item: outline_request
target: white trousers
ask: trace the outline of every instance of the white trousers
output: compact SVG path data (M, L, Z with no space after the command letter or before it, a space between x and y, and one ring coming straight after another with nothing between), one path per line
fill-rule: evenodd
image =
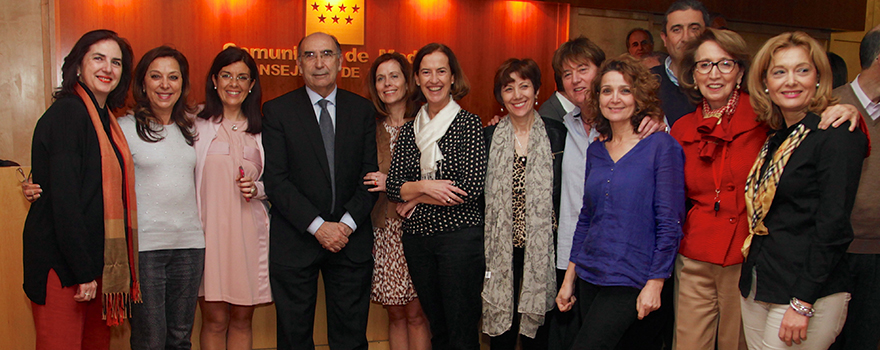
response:
M818 299L814 304L814 316L810 318L807 330L807 339L798 344L794 343L789 347L779 337L779 331L784 314L790 306L786 304L774 304L754 300L756 285L756 275L753 270L751 289L748 298L742 298L741 304L744 333L749 350L769 350L774 349L797 350L826 350L835 340L842 329L846 319L850 294L845 292L837 293Z

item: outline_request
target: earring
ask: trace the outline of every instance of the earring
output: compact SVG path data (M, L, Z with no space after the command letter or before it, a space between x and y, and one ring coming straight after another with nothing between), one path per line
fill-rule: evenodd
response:
M217 90L216 84L214 87L215 90Z
M736 90L739 90L741 86L740 87L740 83L737 83L735 87Z
M816 88L818 89L820 87L820 83L818 81L816 84Z
M538 102L536 99L535 104L535 106L538 106Z
M769 94L769 90L770 89L766 88L764 89L764 93L765 93Z
M504 107L500 107L502 108L500 109L503 114L504 111Z
M694 88L694 90L697 91L700 89L698 87L695 83Z
M76 74L78 78L79 78L81 74L78 72L76 73L78 74Z
M249 94L253 92L251 91L253 90L249 89Z

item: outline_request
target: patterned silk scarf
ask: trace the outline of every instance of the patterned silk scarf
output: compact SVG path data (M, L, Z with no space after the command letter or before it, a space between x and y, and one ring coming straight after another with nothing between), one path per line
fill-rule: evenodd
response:
M81 86L77 85L76 91L85 104L97 134L101 156L104 221L104 265L102 275L102 288L103 316L109 326L121 325L126 317L130 317L132 301L141 302L138 278L137 214L134 181L134 171L133 160L124 135L112 112L108 111L111 136L107 135L98 113L88 94ZM116 145L122 157L123 167L121 167L111 143L110 137Z
M732 92L726 105L716 110L710 110L709 104L707 100L703 97L702 105L703 119L697 127L697 131L700 135L701 139L698 148L700 152L700 158L706 161L713 161L716 155L716 148L732 141L732 136L729 131L729 126L726 122L723 126L722 123L725 119L728 123L731 117L735 112L739 101L740 91L737 89Z
M801 123L790 133L774 154L763 176L761 170L767 156L770 140L773 136L768 137L748 176L745 189L747 215L749 220L749 235L743 244L742 251L744 258L748 256L750 245L754 235L765 235L769 233L763 221L772 203L779 180L792 153L801 143L810 131Z
M523 273L518 309L514 311L513 298L516 289L513 280L513 216L512 199L514 152L514 131L509 117L503 118L498 124L491 141L485 187L485 242L486 274L482 292L483 306L482 325L483 332L491 336L497 336L509 330L517 311L522 315L518 333L534 338L538 327L543 324L545 313L553 308L556 295L555 259L553 239L553 202L552 198L553 172L553 156L544 123L536 111L527 146L528 158L525 171L526 239Z

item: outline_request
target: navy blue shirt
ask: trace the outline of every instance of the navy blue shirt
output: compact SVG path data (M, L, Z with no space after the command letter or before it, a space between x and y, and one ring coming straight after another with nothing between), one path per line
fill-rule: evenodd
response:
M641 289L649 279L667 278L671 275L674 260L682 236L681 223L685 214L684 154L678 142L666 133L654 133L639 142L615 163L611 158L603 142L593 142L587 150L587 158L583 205L574 235L570 260L576 264L576 271L579 277L589 283L602 286L626 286Z

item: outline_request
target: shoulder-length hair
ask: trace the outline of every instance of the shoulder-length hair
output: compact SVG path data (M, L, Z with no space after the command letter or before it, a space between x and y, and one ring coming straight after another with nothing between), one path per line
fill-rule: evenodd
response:
M797 31L784 33L770 39L766 42L756 55L753 64L753 69L749 72L748 81L752 87L766 87L766 80L767 72L774 55L782 49L796 47L803 48L811 58L813 65L817 68L819 86L808 107L808 111L819 114L829 106L837 104L838 99L832 95L832 79L833 75L826 55L824 50L817 41L804 32ZM757 120L765 123L773 129L781 129L784 124L784 120L780 108L770 99L769 94L765 89L753 88L750 98L753 107L758 116Z
M214 118L221 121L223 117L223 103L219 96L213 81L215 78L219 79L218 75L222 68L237 62L242 62L248 67L250 79L255 83L243 102L241 108L242 113L247 119L248 127L246 133L256 134L260 133L262 129L262 119L261 108L262 94L258 68L252 56L245 50L234 46L230 46L223 50L215 57L206 77L205 92L205 104L203 109L198 113L198 117L207 120Z
M401 73L405 80L405 86L407 90L404 97L406 105L404 117L409 117L415 113L415 102L411 97L413 90L411 82L413 81L412 66L403 54L395 52L381 54L372 64L370 70L368 83L368 90L374 106L379 114L386 117L390 114L385 103L379 97L379 93L376 87L377 74L377 70L380 65L389 61L395 61L400 65Z
M592 84L593 97L590 101L596 121L596 128L598 132L605 136L610 140L613 136L609 120L602 114L599 104L602 78L610 72L619 72L630 86L635 101L635 110L630 119L633 130L636 131L642 120L646 117L659 118L662 114L659 97L655 94L660 85L657 77L653 74L638 61L625 53L618 58L605 61L600 67L597 75Z
M158 142L165 138L159 134L165 127L155 115L148 96L145 91L145 80L150 66L157 58L169 57L175 60L180 67L181 89L181 94L173 106L170 120L180 129L188 145L192 145L195 137L193 127L193 122L186 114L194 109L186 105L190 87L188 61L182 53L175 49L168 46L159 46L145 53L135 68L134 79L134 87L133 95L135 102L133 110L136 123L136 130L139 137L146 142Z
M522 79L529 80L537 93L541 86L541 72L539 67L535 61L529 58L521 59L511 58L503 62L496 71L494 82L494 95L497 102L503 106L504 104L501 92L504 87L515 80L510 76L515 73Z
M66 96L76 96L75 88L78 82L78 78L77 73L80 69L84 58L92 45L98 42L106 40L112 40L118 44L122 53L122 67L120 79L118 85L109 93L105 104L111 109L119 108L123 106L132 80L132 72L133 52L131 46L126 39L119 37L116 32L104 29L99 29L84 34L74 45L70 52L65 58L61 69L62 73L62 83L60 88L55 91L53 98L57 99Z
M682 90L694 104L701 102L703 97L700 91L695 88L695 81L694 77L696 60L695 56L697 51L702 44L706 42L714 42L723 50L735 61L738 67L743 74L740 85L740 90L744 92L748 93L747 80L750 63L750 56L747 45L743 38L738 34L729 30L708 28L696 39L686 42L683 58L678 69L680 73L679 83Z
M444 44L438 43L430 43L421 48L416 54L413 63L413 76L410 85L413 91L413 98L415 102L426 102L426 98L419 88L415 85L422 60L426 56L435 52L441 52L447 56L450 70L454 77L453 85L450 89L450 93L454 100L459 100L467 95L470 89L469 82L462 69L455 55L451 49Z

